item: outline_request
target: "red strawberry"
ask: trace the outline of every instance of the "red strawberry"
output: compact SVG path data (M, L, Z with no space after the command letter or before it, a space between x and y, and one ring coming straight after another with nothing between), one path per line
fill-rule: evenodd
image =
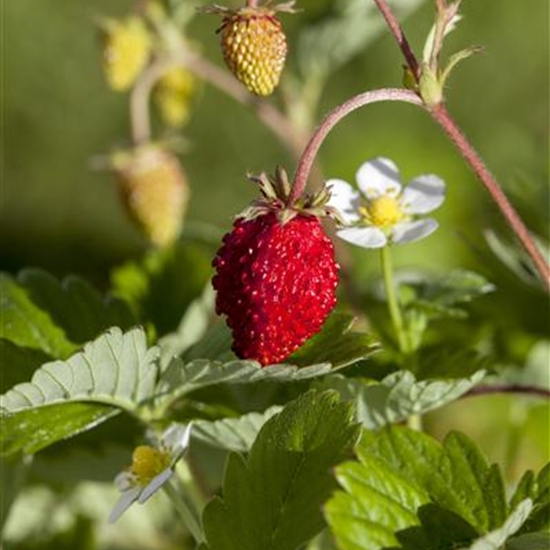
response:
M338 283L338 265L335 261L332 243L325 233L317 215L327 213L324 203L328 197L325 193L304 199L301 204L290 208L284 202L285 185L267 181L264 175L259 181L265 198L257 201L247 213L235 221L232 231L225 235L222 246L213 262L217 272L212 284L217 291L216 308L218 313L227 315L227 322L233 333L233 350L240 358L253 359L265 365L281 362L319 330L336 303L335 291ZM278 179L285 178L284 173L279 172Z

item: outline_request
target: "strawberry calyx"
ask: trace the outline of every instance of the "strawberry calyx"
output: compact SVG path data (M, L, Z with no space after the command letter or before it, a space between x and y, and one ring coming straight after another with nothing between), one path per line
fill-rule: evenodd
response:
M287 173L281 166L277 166L274 176L269 176L264 172L258 175L248 175L248 179L259 186L262 196L255 200L243 211L237 217L246 220L251 220L259 216L270 213L274 213L283 225L299 215L316 217L318 218L329 217L341 222L341 217L338 210L328 205L330 197L330 190L325 187L316 193L304 193L290 203L291 185Z
M218 4L197 8L200 13L221 15L225 18L232 17L241 17L244 19L249 19L255 17L273 17L277 12L294 13L298 11L295 7L295 0L274 4L269 0L264 4L257 7L251 7L247 6L238 8L232 8Z

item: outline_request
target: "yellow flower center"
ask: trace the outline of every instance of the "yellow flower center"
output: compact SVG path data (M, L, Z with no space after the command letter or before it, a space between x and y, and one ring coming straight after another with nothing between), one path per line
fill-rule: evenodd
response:
M394 225L405 216L397 199L387 195L385 195L369 201L368 207L361 208L361 212L367 221L371 224L378 227L386 227Z
M137 478L139 483L144 485L148 483L154 478L170 466L170 456L168 452L159 450L150 446L139 446L133 451L132 462L130 470Z

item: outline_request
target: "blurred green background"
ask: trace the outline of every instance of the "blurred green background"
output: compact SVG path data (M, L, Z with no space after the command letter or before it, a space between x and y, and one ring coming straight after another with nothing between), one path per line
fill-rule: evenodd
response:
M78 273L103 282L111 265L141 253L144 245L122 208L110 173L91 170L92 158L129 143L127 95L110 92L103 79L98 34L94 19L101 14L117 15L127 13L133 2L125 1L19 0L4 3L2 120L4 140L1 206L1 267L12 272L29 265L45 267L59 274ZM526 186L537 199L531 205L548 215L548 0L531 0L527 3L510 0L464 0L464 20L450 38L446 54L471 44L483 44L486 52L463 64L453 76L448 91L449 106L461 125L505 187ZM438 215L442 226L436 237L400 250L399 261L436 270L458 265L480 266L481 231L498 219L483 190L435 124L417 108L392 104L368 107L342 123L322 149L322 166L327 177L351 178L362 161L381 154L396 160L406 178L425 172L436 172L448 182L450 196ZM206 86L185 134L191 145L183 160L193 191L189 222L207 221L225 230L255 192L244 176L247 171L272 170L276 163L283 163L291 172L295 166L283 146L259 123L253 114L214 88ZM386 31L378 39L335 74L323 92L321 113L357 92L377 87L401 85L401 57L392 39ZM221 65L215 18L203 16L193 21L190 31L210 59ZM432 2L427 2L404 23L411 42L419 51L432 20ZM330 6L330 0L299 1L304 12L289 22L291 53L301 23L324 13ZM531 212L525 212L527 223L534 222Z
M147 247L122 208L111 173L92 169L93 159L130 144L127 95L110 92L103 78L96 18L101 15L124 15L132 8L133 1L14 0L2 3L2 172L0 210L0 268L14 273L26 266L43 267L58 275L77 273L106 288L112 267L141 256ZM493 315L491 343L504 362L521 366L531 346L539 338L548 338L548 303L545 295L516 279L498 264L485 245L482 232L489 227L503 229L500 217L483 189L439 129L424 112L408 105L373 105L349 117L333 133L320 152L324 175L351 180L361 162L379 155L391 157L400 166L405 180L421 173L438 173L448 183L448 199L436 215L442 227L432 238L395 250L397 265L440 273L459 266L479 271L497 284L498 291L474 306L472 320L450 322L437 330L451 332L456 339L478 338ZM452 78L447 92L449 108L518 207L530 228L548 239L549 213L549 0L463 0L464 21L448 40L445 54L475 43L485 46L485 52L460 66ZM191 121L182 134L189 145L182 159L193 193L188 216L189 231L207 222L222 233L256 193L245 177L246 172L271 171L279 162L292 172L295 164L285 147L257 120L253 112L206 84L195 107ZM490 458L506 465L509 480L516 479L525 467L539 468L548 457L549 410L544 401L527 401L507 395L462 400L427 416L427 427L437 437L458 428L476 439ZM363 51L335 73L323 91L318 117L355 93L379 87L401 85L401 56L391 36L384 31ZM288 23L291 58L300 28L330 11L333 0L298 0L303 12L295 17L281 16ZM222 66L214 17L195 18L189 31L209 59ZM405 29L415 49L419 52L432 21L433 3L427 1L405 21ZM367 288L378 274L377 255L351 248L356 283Z

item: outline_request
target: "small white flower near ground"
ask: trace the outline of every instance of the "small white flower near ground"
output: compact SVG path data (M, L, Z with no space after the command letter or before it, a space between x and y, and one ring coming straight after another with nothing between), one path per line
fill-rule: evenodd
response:
M142 445L135 448L133 453L131 466L117 475L115 479L115 483L121 494L119 499L110 513L109 522L114 523L136 500L140 505L145 502L173 476L176 463L186 452L189 446L192 424L186 426L178 425L172 425L164 432L155 446Z

